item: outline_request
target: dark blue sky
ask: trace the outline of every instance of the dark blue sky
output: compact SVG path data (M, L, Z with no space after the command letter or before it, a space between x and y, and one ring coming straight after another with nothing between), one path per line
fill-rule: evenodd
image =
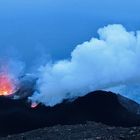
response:
M133 30L140 29L140 0L72 0L68 1L64 0L1 0L0 3L0 55L17 56L26 61L28 64L44 55L50 55L52 59L61 59L70 57L70 53L76 45L90 39L92 36L96 36L97 29L108 24L116 23L120 23L124 25L128 30Z

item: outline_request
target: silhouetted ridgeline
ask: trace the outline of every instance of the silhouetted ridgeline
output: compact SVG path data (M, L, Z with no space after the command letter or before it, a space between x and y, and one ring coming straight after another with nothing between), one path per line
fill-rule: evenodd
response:
M140 125L140 115L136 114L139 109L139 105L136 103L126 98L121 96L121 103L120 100L120 96L110 92L100 91L96 91L90 93L83 97L80 97L73 101L72 102L64 100L63 103L55 105L54 107L47 107L40 104L35 108L30 108L30 103L26 100L24 99L14 100L4 97L0 97L0 135L5 135L23 132L42 127L55 125L60 124L64 125L65 124L75 124L84 123L88 121L92 121L101 122L109 125L122 126L128 127L129 126L136 126ZM131 105L131 110L130 108Z

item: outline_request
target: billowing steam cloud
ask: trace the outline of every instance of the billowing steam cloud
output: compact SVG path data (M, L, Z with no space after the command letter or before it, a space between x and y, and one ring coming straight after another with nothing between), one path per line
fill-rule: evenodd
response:
M102 89L106 89L122 85L136 84L140 84L140 31L134 32L129 32L121 25L115 25L109 25L105 27L98 30L99 38L92 38L91 40L79 45L72 51L70 60L63 60L59 61L54 64L47 64L46 66L42 66L39 70L39 79L37 82L37 89L33 96L29 98L35 102L40 102L46 105L52 106L58 103L62 102L63 99L70 98L75 98L79 96L82 96L90 91L93 91Z

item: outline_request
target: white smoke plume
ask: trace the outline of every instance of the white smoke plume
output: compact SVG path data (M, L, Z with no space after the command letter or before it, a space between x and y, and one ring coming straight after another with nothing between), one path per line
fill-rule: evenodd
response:
M113 87L122 85L135 84L139 84L140 82L140 31L134 32L128 32L123 26L118 24L113 25L109 25L102 28L98 29L99 38L93 38L89 41L87 41L79 45L72 51L70 60L62 60L55 63L50 65L50 63L45 66L40 67L39 72L39 79L37 82L37 89L33 96L29 98L34 102L40 102L48 106L52 106L63 101L64 99L73 98L87 94L88 92L103 89L107 89Z

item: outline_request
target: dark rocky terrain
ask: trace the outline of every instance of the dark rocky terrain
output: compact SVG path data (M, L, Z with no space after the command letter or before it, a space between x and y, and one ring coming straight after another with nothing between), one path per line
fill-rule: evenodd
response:
M110 92L100 91L95 91L97 92L92 92L82 97L80 97L72 101L65 100L60 104L55 105L54 107L47 107L40 104L35 108L31 108L30 103L24 98L16 100L4 97L0 97L0 136L5 138L0 139L14 139L12 140L21 139L27 139L31 140L36 139L41 140L50 139L55 140L64 139L73 140L82 139L86 140L86 139L90 140L99 139L107 140L112 139L116 140L117 139L131 139L131 140L139 138L140 130L140 117L139 112L140 108L139 104L135 103L135 102L120 95L115 94Z
M40 129L35 130L28 132L15 135L9 135L6 137L1 138L1 140L140 140L140 127L132 127L128 128L118 127L112 127L99 123L91 122L87 122L86 124L68 125L62 125L64 126L59 125L51 127L48 127Z

